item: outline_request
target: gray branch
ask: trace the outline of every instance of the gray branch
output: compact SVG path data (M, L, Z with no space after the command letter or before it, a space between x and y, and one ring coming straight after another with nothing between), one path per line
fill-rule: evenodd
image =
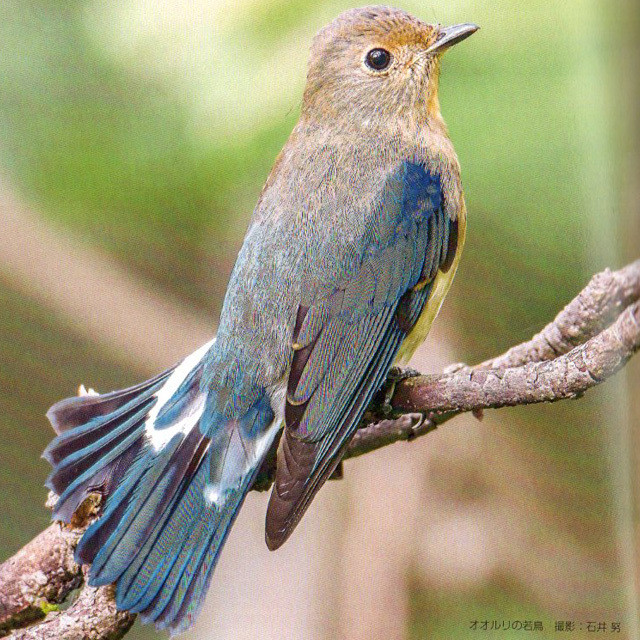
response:
M429 432L456 415L471 411L478 415L485 409L548 402L577 397L617 372L640 347L640 259L615 272L608 270L595 275L584 289L540 332L527 342L514 346L502 355L472 367L460 364L439 375L409 377L397 385L390 404L396 414L391 420L384 415L386 407L375 401L369 408L367 419L352 441L345 457L355 457L400 440L409 440Z
M345 458L357 456L401 440L409 440L428 432L460 413L472 412L479 417L483 410L576 398L616 373L640 347L640 264L639 260L614 273L608 270L594 276L584 290L562 310L554 320L529 341L513 347L500 356L476 366L456 365L442 374L409 376L396 384L389 403L378 397L372 402L359 429L347 450ZM70 526L54 523L0 567L0 637L14 630L9 637L15 640L55 638L62 640L113 640L123 636L134 621L134 615L116 611L112 587L93 588L86 585L86 573L73 560L74 550L85 528L98 513L100 497L96 495L87 501ZM261 470L257 488L267 488L273 478L275 459L271 455ZM82 585L81 593L69 608L60 611L58 606Z
M86 584L86 567L79 566L74 560L75 549L84 531L98 514L101 500L99 494L92 494L77 511L70 525L52 524L0 567L0 637L14 630L8 637L12 640L43 640L48 639L71 640L117 640L125 635L135 620L135 615L115 610L114 586L94 588ZM60 607L82 586L75 601L65 610ZM58 498L51 492L47 506L52 507Z
M116 610L115 601L115 589L114 585L97 588L91 587L85 584L77 599L67 610L50 612L43 621L39 624L14 631L9 637L14 640L46 640L53 639L76 640L117 640L125 635L135 621L135 615ZM83 567L82 578L86 580L87 567Z
M70 592L79 587L82 582L80 571L73 558L73 553L83 529L64 528L54 523L35 538L10 559L0 566L0 636L12 626L26 624L44 617L53 608L64 601Z

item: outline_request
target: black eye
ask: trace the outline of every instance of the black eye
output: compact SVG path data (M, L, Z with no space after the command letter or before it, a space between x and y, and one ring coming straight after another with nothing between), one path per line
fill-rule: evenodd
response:
M391 62L391 55L387 50L380 48L375 48L368 52L365 59L367 66L376 71L381 71L387 68Z

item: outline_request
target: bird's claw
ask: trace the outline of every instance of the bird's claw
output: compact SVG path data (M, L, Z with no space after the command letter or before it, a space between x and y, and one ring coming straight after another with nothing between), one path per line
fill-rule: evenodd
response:
M381 408L382 412L385 416L389 416L394 412L391 402L398 383L406 379L419 376L421 373L414 369L409 367L405 368L394 366L389 371L383 388L384 390L384 396L383 403Z

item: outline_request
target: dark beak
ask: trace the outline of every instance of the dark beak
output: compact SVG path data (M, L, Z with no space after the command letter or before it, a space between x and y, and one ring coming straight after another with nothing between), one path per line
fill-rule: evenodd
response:
M458 43L470 36L478 30L480 26L470 23L466 23L447 27L440 28L436 41L424 52L426 53L441 52Z

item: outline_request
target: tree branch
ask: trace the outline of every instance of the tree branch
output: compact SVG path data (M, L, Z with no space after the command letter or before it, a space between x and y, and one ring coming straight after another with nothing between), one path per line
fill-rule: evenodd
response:
M58 604L63 602L71 591L79 587L82 582L79 566L74 563L73 552L84 529L64 528L54 523L19 551L16 555L0 566L0 635L11 627L20 626L41 618Z
M502 355L473 367L458 364L439 375L411 375L397 383L389 404L380 393L370 405L361 426L347 450L345 458L358 456L400 440L409 440L426 433L460 413L471 411L478 415L485 409L555 401L576 397L615 374L640 347L640 264L639 260L614 273L608 270L594 276L584 290L562 310L554 320L529 341L513 347ZM99 511L100 496L86 501L71 526L53 524L0 567L0 636L42 618L39 624L15 631L10 636L13 640L55 638L66 640L85 638L112 640L123 637L136 616L116 611L112 587L91 588L86 585L86 574L73 560L74 550L84 530ZM271 484L275 468L275 456L271 454L261 469L256 489L265 489ZM84 587L76 601L64 612L56 607L84 582Z
M115 603L115 589L113 585L97 588L85 585L77 599L70 608L64 611L52 611L40 624L15 631L9 636L13 640L48 640L53 639L76 640L117 640L126 634L135 621L135 615L117 610ZM88 567L83 567L82 576L86 582Z
M640 259L617 271L606 270L593 276L587 286L540 332L527 342L514 346L505 353L472 368L462 364L452 366L444 374L410 377L397 385L390 404L395 416L391 419L385 417L385 407L379 397L368 409L365 422L353 438L345 458L358 456L400 440L409 440L429 432L460 413L472 411L479 415L484 409L555 401L578 397L590 388L602 382L619 370L640 347Z
M68 526L55 522L24 547L13 557L0 566L0 636L4 636L12 629L18 629L9 636L12 640L42 640L54 638L61 640L117 640L124 636L135 620L135 615L115 610L114 586L95 588L86 585L87 567L80 567L74 560L75 549L85 530L99 513L101 499L98 494L91 494L74 515L72 522ZM62 611L60 607L83 583L83 589L68 609ZM50 492L47 507L53 507L58 496ZM43 619L42 623L22 629L18 628Z

